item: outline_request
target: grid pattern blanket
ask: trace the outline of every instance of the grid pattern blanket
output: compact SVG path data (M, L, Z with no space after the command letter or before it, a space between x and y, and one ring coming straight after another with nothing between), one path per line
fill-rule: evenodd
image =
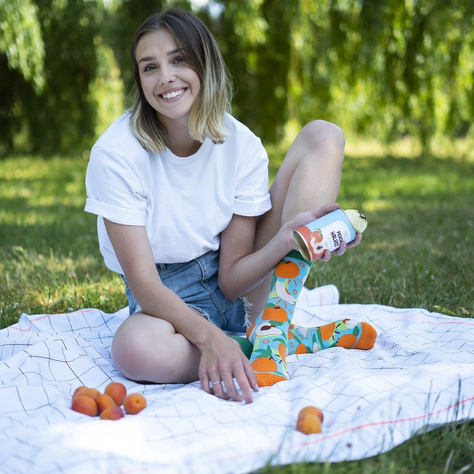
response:
M322 289L304 290L298 302L295 322L309 326L345 318L369 322L377 328L378 336L374 349L366 351L331 348L315 354L292 356L288 358L291 380L261 389L250 405L221 400L200 390L198 383L183 385L141 385L124 379L111 363L110 346L114 332L127 315L126 308L110 315L93 308L65 314L22 315L19 323L0 331L0 473L107 473L140 472L221 474L251 472L270 464L284 464L302 461L338 461L359 459L387 451L422 431L446 424L474 418L474 319L447 316L418 309L399 309L377 305L337 304L337 289L330 286ZM140 392L147 398L148 407L139 414L116 421L107 421L78 414L70 409L71 396L76 387L85 385L103 390L111 380L123 382L130 392ZM316 405L324 411L323 433L306 436L295 430L297 414L305 405Z

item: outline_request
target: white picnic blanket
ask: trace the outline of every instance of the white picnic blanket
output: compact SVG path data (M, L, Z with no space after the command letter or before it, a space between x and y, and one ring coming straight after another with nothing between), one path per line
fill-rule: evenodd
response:
M388 450L424 430L474 417L474 319L447 316L418 309L397 309L381 305L328 304L337 302L337 289L328 286L325 290L305 290L299 299L295 322L304 325L317 325L344 318L372 323L379 332L375 347L368 351L333 348L314 354L288 357L291 380L261 389L250 405L221 400L200 390L198 383L183 385L141 385L124 379L111 363L110 346L114 332L127 315L126 308L110 315L93 308L66 314L22 315L19 323L0 331L0 473L116 473L120 472L201 473L248 473L269 464L284 464L302 461L339 461L365 458ZM139 414L116 421L107 421L78 414L70 409L71 396L76 386L85 385L103 390L111 380L123 382L129 391L144 393L149 406ZM305 405L316 405L324 411L323 433L306 436L294 430L297 414Z

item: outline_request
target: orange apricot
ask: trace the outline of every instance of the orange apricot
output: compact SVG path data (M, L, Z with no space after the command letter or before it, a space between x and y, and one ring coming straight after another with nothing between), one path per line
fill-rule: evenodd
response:
M98 407L96 401L90 397L85 395L77 395L72 401L71 409L79 413L93 417L98 414Z
M282 343L280 343L278 347L279 354L282 360L286 363L286 359L287 349L286 345L285 345Z
M324 420L324 415L322 411L322 410L315 406L307 406L300 410L298 417L299 418L308 414L318 417L320 420L322 424Z
M317 416L310 414L305 414L297 419L296 430L307 435L317 433L322 433L322 425L320 420Z
M279 382L285 381L288 379L285 377L271 372L269 373L257 373L255 374L257 381L258 386L261 387L271 386Z
M85 386L81 386L77 387L73 393L72 398L73 398L77 395L79 391L85 388L88 388Z
M356 336L352 334L345 334L340 337L340 338L337 343L337 347L342 347L347 349L351 349L352 348L356 345L358 341Z
M300 343L297 347L295 351L295 354L307 354L308 352L307 348L306 347L303 343Z
M117 406L121 406L124 400L127 395L127 391L125 386L121 383L117 382L110 382L105 389L104 394L109 395L113 400Z
M75 392L73 396L73 399L78 396L87 396L91 398L92 398L95 402L100 394L99 390L98 390L94 388L84 387L79 387Z
M328 340L333 336L335 328L335 323L333 322L334 323L329 323L320 327L320 330L321 336L324 341Z
M259 372L276 372L278 368L278 366L276 362L268 357L258 357L253 361L251 365L254 371Z
M262 315L262 320L285 322L288 320L288 316L285 310L279 306L277 305L273 307L271 306L266 307Z
M99 413L102 413L107 408L116 406L116 405L113 399L109 395L105 394L100 394L96 402L98 407Z
M278 264L275 269L275 273L277 277L287 279L292 278L296 278L298 275L300 270L297 264L291 261L285 261Z
M136 414L143 410L147 406L147 402L144 396L140 394L136 393L132 393L126 397L123 403L124 409L127 414Z
M121 407L119 406L111 406L107 408L100 414L100 419L113 420L117 420L124 417L125 416L123 411Z

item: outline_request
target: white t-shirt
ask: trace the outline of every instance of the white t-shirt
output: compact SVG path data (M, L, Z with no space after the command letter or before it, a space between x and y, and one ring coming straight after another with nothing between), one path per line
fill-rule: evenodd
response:
M198 257L211 250L218 250L220 243L220 234L228 225L233 215L258 216L272 208L268 191L268 156L259 139L246 127L231 116L227 115L227 128L232 131L223 144L215 144L207 138L196 153L188 157L178 157L167 149L162 153L147 152L140 144L129 128L129 113L114 122L99 139L92 149L86 176L87 197L85 210L98 215L98 234L100 249L107 267L116 272L123 273L105 229L103 218L124 225L145 226L152 247L155 263L177 263L186 262Z

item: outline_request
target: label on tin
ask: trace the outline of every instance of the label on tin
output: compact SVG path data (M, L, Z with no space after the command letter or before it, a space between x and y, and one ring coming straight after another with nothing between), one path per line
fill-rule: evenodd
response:
M351 239L351 233L347 225L342 221L338 220L333 223L328 225L322 229L322 233L323 237L322 244L324 248L330 251L333 251L340 247L340 244L344 241L349 242Z
M294 232L295 241L302 255L309 261L313 261L321 256L325 250L332 251L338 249L342 241L350 242L352 240L351 231L345 222L337 220L319 228L315 226L316 221L300 228Z

